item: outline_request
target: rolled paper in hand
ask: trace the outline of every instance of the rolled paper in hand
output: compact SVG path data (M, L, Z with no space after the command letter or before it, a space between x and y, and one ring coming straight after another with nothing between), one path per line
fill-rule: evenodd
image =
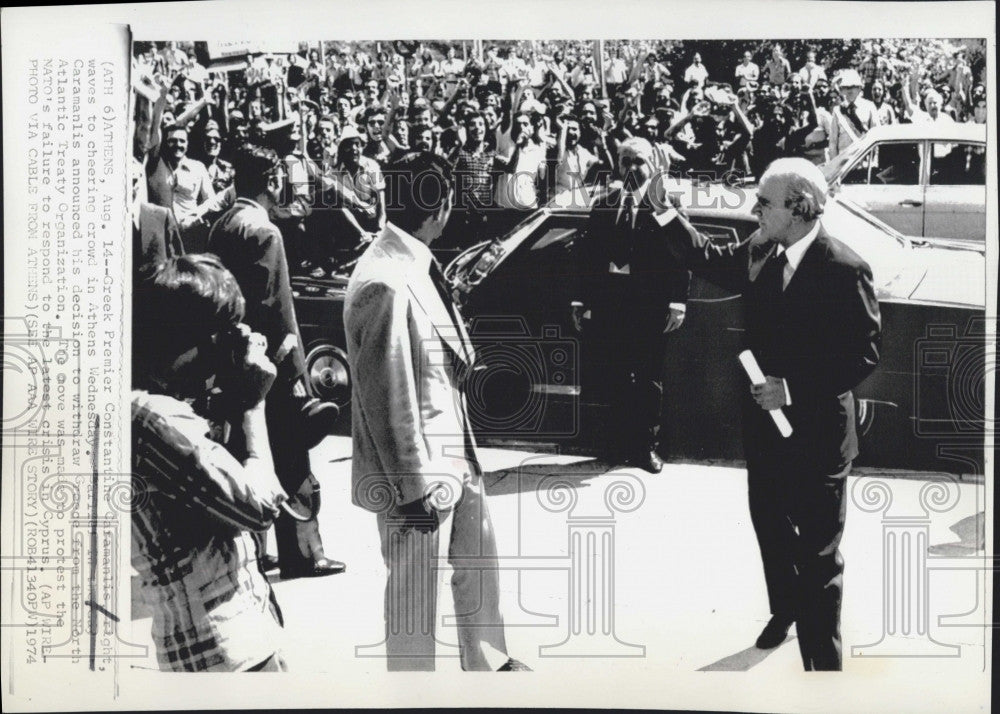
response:
M744 350L737 356L752 384L759 385L766 383L766 379L755 358L750 350ZM788 438L792 433L792 427L781 408L768 410L779 431L784 438Z

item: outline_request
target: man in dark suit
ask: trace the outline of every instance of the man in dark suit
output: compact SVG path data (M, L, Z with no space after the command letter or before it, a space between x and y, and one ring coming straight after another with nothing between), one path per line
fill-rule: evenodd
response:
M585 366L585 384L600 392L611 408L607 434L608 460L629 463L655 473L661 471L663 463L657 452L662 398L662 371L668 334L683 324L690 274L670 253L659 221L668 205L661 176L653 177L654 149L646 139L629 138L619 146L619 168L624 186L611 191L593 207L586 232L576 243L577 268L581 277L581 299L572 303L574 325L584 334L582 355Z
M268 355L278 367L278 377L266 400L266 412L276 473L300 518L285 513L276 520L275 531L282 577L320 576L343 572L346 566L325 556L318 528L319 485L310 469L309 450L328 434L338 415L337 405L309 398L304 385L305 366L304 353L294 308L282 234L270 220L268 210L279 204L286 177L283 164L274 151L248 145L234 156L236 204L215 223L209 236L208 247L235 276L246 299L246 323L268 339Z
M761 227L749 240L734 246L714 246L679 214L672 215L667 228L671 248L696 274L743 295L746 316L745 339L766 377L766 383L752 386L743 403L744 449L747 462L750 515L759 541L772 616L756 643L767 650L782 644L793 621L796 625L805 670L841 670L840 615L844 562L838 548L844 528L846 476L858 451L853 390L878 365L881 340L880 315L870 267L851 249L824 230L821 220L828 188L821 171L808 160L796 158L773 161L761 178L754 210ZM782 408L794 432L783 439L767 410Z

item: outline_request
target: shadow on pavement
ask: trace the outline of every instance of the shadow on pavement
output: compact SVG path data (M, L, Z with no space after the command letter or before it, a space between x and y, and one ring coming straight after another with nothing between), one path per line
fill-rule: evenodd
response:
M959 542L932 545L928 547L928 555L951 556L973 555L985 548L985 513L981 512L962 519L950 526L950 530L960 538Z
M576 488L589 486L589 481L616 470L616 466L597 459L593 459L569 463L532 463L530 458L515 467L487 472L484 475L488 495L504 495L538 489L541 482L549 476L561 476L560 480ZM546 459L547 455L538 455L534 459Z
M747 671L762 662L779 648L764 650L752 646L746 649L726 657L699 669L698 671ZM779 647L797 638L793 636L786 639Z

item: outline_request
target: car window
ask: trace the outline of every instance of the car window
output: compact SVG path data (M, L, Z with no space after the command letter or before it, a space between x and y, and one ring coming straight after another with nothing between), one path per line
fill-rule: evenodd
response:
M968 142L934 142L931 160L930 185L985 185L985 145Z
M566 247L577 230L575 227L560 226L547 226L538 238L531 244L530 249L533 252L541 251L554 246Z
M841 183L845 185L918 185L920 181L920 169L923 144L919 142L883 142L874 146L859 159L848 172Z
M697 221L693 221L693 225L698 231L709 239L714 244L722 246L739 243L742 237L737 229L728 225L710 224Z

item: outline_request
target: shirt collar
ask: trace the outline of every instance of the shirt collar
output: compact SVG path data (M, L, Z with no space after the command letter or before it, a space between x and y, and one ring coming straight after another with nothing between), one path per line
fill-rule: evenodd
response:
M266 212L266 210L258 203L252 199L244 197L238 197L235 202L253 208L257 210Z
M652 183L651 179L645 182L632 193L635 197L635 203L636 209L641 204ZM619 211L623 209L626 196L628 192L623 185L621 193L621 201L619 205Z
M818 220L811 230L805 236L783 251L779 250L779 255L782 251L786 254L788 262L793 272L797 269L805 253L817 237L820 229L820 223Z
M403 245L414 257L422 267L428 268L434 259L432 254L428 246L402 229L390 222L386 222L383 235L391 236L400 241Z

